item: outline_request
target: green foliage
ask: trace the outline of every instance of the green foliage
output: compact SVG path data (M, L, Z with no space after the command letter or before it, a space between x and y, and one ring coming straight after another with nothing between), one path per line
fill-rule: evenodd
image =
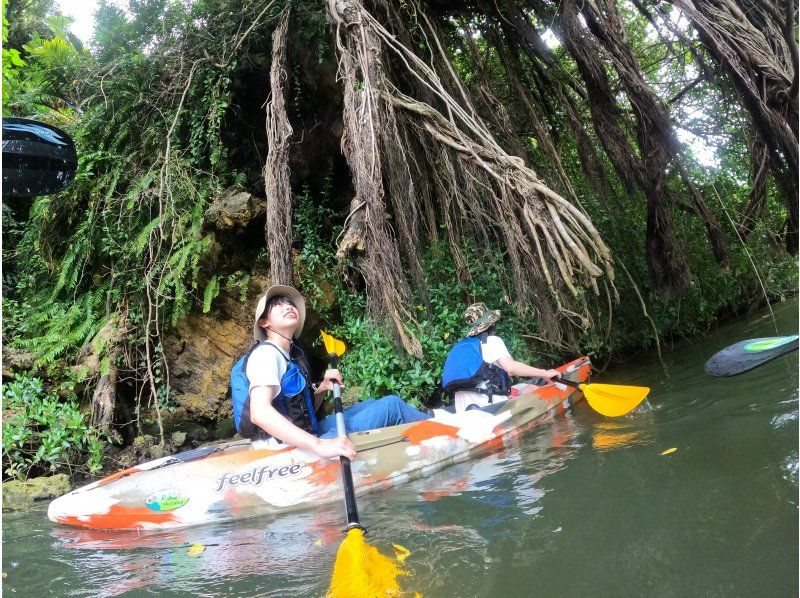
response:
M63 123L70 121L76 104L74 96L74 84L83 68L91 61L91 56L79 48L68 30L71 19L59 14L42 15L27 31L17 30L12 42L10 35L10 24L7 18L8 1L4 0L3 5L3 115L28 116L39 114L50 120ZM16 47L12 43L22 43Z
M83 466L91 473L99 471L102 465L104 444L95 429L86 422L86 417L79 409L74 397L64 401L53 392L46 392L41 379L18 375L14 380L4 383L2 391L4 416L2 426L3 458L4 477L19 478L65 471L71 474Z
M3 0L2 5L2 96L2 102L5 107L12 99L12 90L18 87L22 67L25 67L25 61L21 58L19 49L8 47L9 41L9 22L6 15L7 11L8 0Z
M209 281L204 290L203 303L202 309L203 313L208 313L211 308L211 303L218 295L220 291L220 276L214 275Z
M423 358L417 359L406 354L389 331L365 318L365 306L362 298L352 298L345 289L340 289L339 300L343 323L333 328L333 334L347 343L349 348L341 363L342 372L351 385L361 387L361 398L378 397L388 394L397 394L416 406L422 405L439 384L446 355L456 342L466 335L467 327L463 319L463 312L469 302L483 301L493 309L501 309L503 315L496 332L505 342L514 359L530 363L534 355L522 336L532 328L516 316L508 303L497 301L503 295L501 282L506 273L500 252L480 252L473 246L467 245L464 250L471 266L472 280L466 284L458 283L455 267L444 244L431 246L423 260L430 301L427 307L420 302L415 305L411 329L422 344Z
M425 253L422 260L430 302L425 306L420 296L415 296L410 327L422 344L423 358L419 360L406 354L390 330L367 318L364 294L354 293L336 260L333 248L341 229L341 217L330 207L332 183L330 172L315 195L307 184L301 193L294 213L296 238L302 242L300 253L300 288L316 312L329 321L329 332L349 346L339 365L349 386L360 388L361 399L396 394L418 407L431 395L439 381L446 354L467 331L462 312L470 301L482 301L504 311L497 330L516 359L529 362L534 358L531 349L522 336L533 327L516 317L507 299L499 306L498 298L503 297L508 277L502 253L496 249L480 250L473 244L467 243L462 249L470 265L471 280L465 284L452 282L458 279L452 258L444 243L434 244Z

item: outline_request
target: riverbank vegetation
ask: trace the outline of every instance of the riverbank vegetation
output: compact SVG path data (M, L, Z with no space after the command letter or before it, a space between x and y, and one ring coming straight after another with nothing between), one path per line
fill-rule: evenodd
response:
M150 419L162 434L170 411L180 407L164 338L195 313L221 317L226 296L250 308L259 292L259 272L275 283L294 284L308 296L318 324L303 337L311 345L323 324L351 346L341 368L362 397L395 392L418 404L434 390L446 352L464 331L462 308L476 300L502 310L501 330L514 355L550 367L567 355L589 354L597 365L659 345L661 339L707 330L722 312L792 293L797 286L797 44L794 6L765 0L660 0L656 2L506 0L502 2L239 0L150 0L125 6L100 1L89 46L74 37L50 0L3 0L3 114L37 118L62 127L76 139L81 162L75 183L59 196L3 202L3 368L48 381L25 401L44 405L47 397L81 397L97 434L120 443L127 426L140 434ZM221 225L218 199L242 190L255 199L250 217ZM67 441L96 466L95 432L79 428L82 436ZM23 475L26 469L12 456L3 476Z

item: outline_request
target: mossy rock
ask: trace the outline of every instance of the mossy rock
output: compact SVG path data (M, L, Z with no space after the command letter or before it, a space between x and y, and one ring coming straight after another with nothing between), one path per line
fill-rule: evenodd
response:
M47 500L55 498L68 492L73 488L69 478L66 474L57 474L59 475L32 478L24 481L14 480L3 482L2 487L3 509L23 509L28 507L38 500Z
M226 418L219 421L216 426L213 433L213 438L216 440L223 440L232 438L237 433L234 420L233 418Z
M155 444L155 438L148 434L134 438L132 445L133 449L139 452L144 452L146 451Z

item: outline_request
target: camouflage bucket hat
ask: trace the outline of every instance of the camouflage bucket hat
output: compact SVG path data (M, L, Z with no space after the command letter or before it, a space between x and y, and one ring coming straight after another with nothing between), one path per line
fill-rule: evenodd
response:
M467 308L464 313L464 318L469 327L468 336L475 336L487 330L500 319L501 312L498 310L488 310L487 306L483 303L474 303Z

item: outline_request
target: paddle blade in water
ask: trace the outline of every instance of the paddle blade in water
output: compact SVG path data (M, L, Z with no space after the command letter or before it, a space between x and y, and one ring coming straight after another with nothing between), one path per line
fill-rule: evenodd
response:
M380 553L377 549L366 542L361 529L356 528L349 530L338 551L330 585L327 594L328 598L373 598L377 596L390 596L399 594L400 590L397 577L409 574L398 566L397 561Z
M346 350L346 346L343 341L338 340L324 332L320 330L326 350L329 355L334 355L341 356Z
M636 408L647 396L650 391L649 387L627 386L604 384L581 384L581 388L588 403L594 410L607 417L616 417L624 415Z
M745 340L725 348L709 358L705 365L705 372L712 376L719 377L732 376L746 372L785 354L798 349L798 335L762 338Z

